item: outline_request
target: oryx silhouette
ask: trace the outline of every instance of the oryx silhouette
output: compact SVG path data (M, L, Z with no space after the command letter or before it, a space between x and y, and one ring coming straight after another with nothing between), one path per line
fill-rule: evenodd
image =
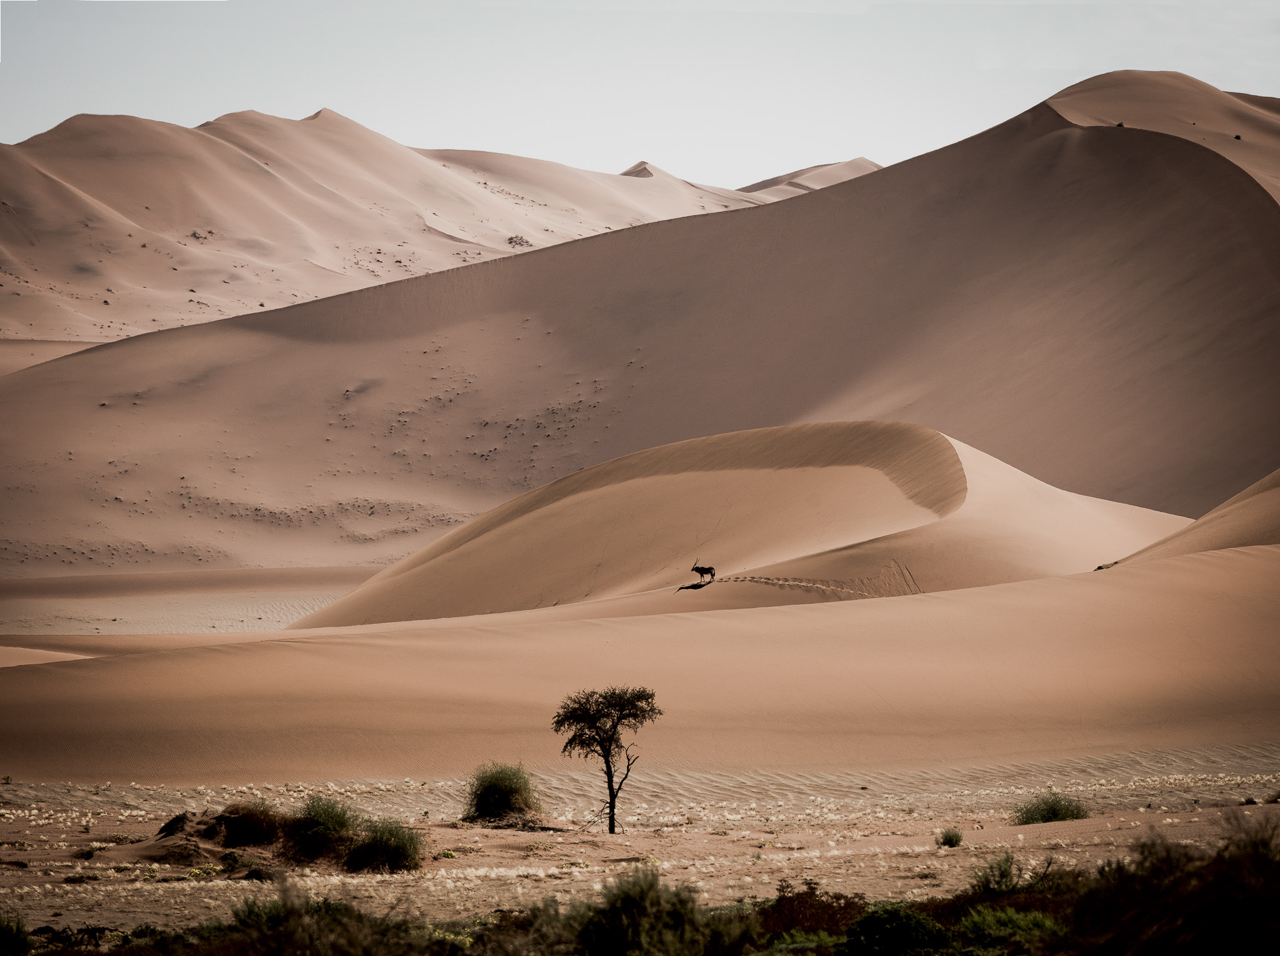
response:
M699 574L699 581L696 583L682 586L676 589L678 590L692 589L696 590L705 587L714 581L715 577L715 571L714 567L706 566L702 566L696 561L691 570Z

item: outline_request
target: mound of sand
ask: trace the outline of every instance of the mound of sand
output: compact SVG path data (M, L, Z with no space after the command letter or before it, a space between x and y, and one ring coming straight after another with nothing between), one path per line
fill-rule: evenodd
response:
M742 187L739 191L763 198L774 199L786 198L832 185L884 168L865 158L860 157L840 163L826 164L809 167Z
M1260 437L1280 432L1280 263L1280 208L1241 167L1192 141L1140 129L1074 125L1043 105L963 143L782 202L658 222L258 314L154 333L90 349L2 377L0 570L24 575L258 565L384 565L419 550L474 515L557 478L631 452L693 437L799 422L893 419L934 428L1060 489L1195 517L1280 466L1280 448ZM614 179L640 185L663 181L656 175Z
M375 576L346 597L294 624L299 628L359 625L581 604L577 616L591 617L859 599L965 587L1092 569L1102 556L1124 553L1187 523L1186 519L1061 492L921 426L877 422L786 426L696 439L633 454L560 479L492 510ZM716 567L717 579L707 587L680 592L695 564Z
M1249 487L1187 526L1123 559L1124 563L1203 551L1259 545L1280 544L1280 470Z

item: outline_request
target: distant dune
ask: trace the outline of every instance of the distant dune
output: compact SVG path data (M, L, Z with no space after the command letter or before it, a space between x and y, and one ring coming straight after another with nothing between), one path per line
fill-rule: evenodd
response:
M327 109L296 122L251 111L226 115L193 129L126 116L79 115L16 146L0 146L0 359L6 361L16 339L97 342L271 308L532 249L645 222L737 208L785 197L788 191L752 193L694 185L643 162L623 176L584 171L545 161L475 151L410 149ZM813 171L824 186L878 167L864 160Z

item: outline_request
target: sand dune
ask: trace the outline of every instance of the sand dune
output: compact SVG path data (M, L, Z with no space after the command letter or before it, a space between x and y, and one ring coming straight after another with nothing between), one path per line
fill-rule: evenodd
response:
M1156 131L1183 138L1218 152L1257 180L1275 199L1280 200L1280 99L1246 94L1224 92L1184 74L1173 72L1118 71L1087 79L1048 99L1048 104L1067 119L1080 126L1120 126Z
M767 179L741 188L740 192L768 199L783 199L828 186L884 168L865 158L860 157L840 163L818 165Z
M1203 551L1280 543L1280 470L1257 482L1187 526L1123 559L1124 563Z
M251 111L226 115L193 129L126 116L77 116L16 146L0 146L0 337L94 342L271 308L660 219L719 211L782 198L693 185L646 164L647 175L594 173L544 161L479 152L409 149L328 109L300 121L288 120ZM823 185L840 180L839 170L825 177Z
M4 486L0 566L7 575L219 567L390 563L506 499L585 467L648 447L710 434L797 422L888 419L927 425L1060 489L1173 513L1197 516L1280 465L1272 435L1280 431L1280 264L1280 208L1237 165L1191 141L1139 129L1073 125L1041 105L990 131L934 153L777 203L658 222L267 312L149 334L87 350L0 378Z
M1280 547L1266 546L1179 556L1080 575L881 600L539 624L541 611L474 619L237 636L241 642L0 669L0 760L18 779L141 779L157 782L458 776L485 759L522 760L531 768L560 768L559 741L547 726L557 703L569 691L618 681L653 686L667 715L641 736L645 769L817 771L938 766L1274 740L1280 728L1280 660L1273 641L1280 614Z
M1091 570L1103 556L1122 554L1188 523L1186 519L1061 492L921 426L867 422L789 426L696 439L641 452L574 474L512 500L383 571L331 606L306 617L294 627L343 626L488 613L585 602L579 615L656 613L895 596ZM712 585L687 593L675 589L698 579L688 570L696 563L715 566L718 577Z

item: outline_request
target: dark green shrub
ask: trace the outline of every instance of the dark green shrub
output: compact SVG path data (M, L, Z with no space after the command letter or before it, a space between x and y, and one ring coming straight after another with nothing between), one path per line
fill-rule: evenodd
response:
M927 952L948 946L949 934L943 926L931 918L900 904L880 904L873 907L849 928L845 945L839 952L851 956L898 956L911 953Z
M959 847L962 842L962 835L958 828L944 828L936 837L935 842L938 847L945 847L952 848Z
M1006 950L1018 947L1025 950L1036 945L1045 937L1061 936L1064 931L1062 926L1050 916L1040 911L1021 912L1010 907L994 908L979 904L962 919L957 928L961 936L973 946Z
M1075 885L1078 880L1078 875L1053 870L1055 859L1051 856L1046 856L1037 868L1029 869L1014 858L1011 852L1007 851L974 872L968 888L968 894L987 897L1007 894L1017 891L1044 891L1049 892Z
M222 845L228 847L271 845L279 838L284 818L275 805L261 798L251 800L229 804L215 817L215 825L220 833Z
M21 916L16 913L0 912L0 956L25 956L31 950L31 939Z
M734 907L715 910L698 907L692 888L686 886L674 887L662 883L656 869L637 868L604 886L601 905L592 908L582 921L576 937L583 956L621 956L625 954L652 954L656 956L702 956L706 954L736 954L745 952L755 935L755 916L749 909Z
M782 879L778 882L776 899L763 904L759 908L762 928L769 938L797 930L809 933L821 932L836 935L843 935L848 927L867 911L866 899L862 894L848 895L820 890L818 881L804 880L804 890L796 891L788 880Z
M1079 801L1049 789L1045 794L1015 808L1014 819L1016 825L1024 825L1083 819L1088 818L1088 811Z
M195 814L189 811L184 811L175 815L165 822L157 832L156 837L161 838L169 837L184 831L196 819ZM216 835L216 825L211 825L214 829L206 835L213 839Z
M514 817L526 817L537 813L541 808L532 783L527 773L521 765L512 766L494 762L478 767L471 776L468 783L467 805L463 816L464 820L500 821Z
M394 820L368 820L363 823L359 834L346 856L345 867L352 872L372 870L382 872L395 872L420 868L423 849L423 840L421 834Z
M341 856L351 844L360 825L361 817L353 806L328 797L315 795L310 797L298 813L286 821L284 828L284 850L287 855L297 860L312 861L325 856Z
M1255 951L1258 941L1280 938L1280 820L1254 822L1242 816L1228 820L1232 832L1215 855L1160 839L1135 844L1133 862L1111 861L1099 867L1097 879L1076 905L1072 928L1075 951L1182 956L1204 953L1238 953Z

